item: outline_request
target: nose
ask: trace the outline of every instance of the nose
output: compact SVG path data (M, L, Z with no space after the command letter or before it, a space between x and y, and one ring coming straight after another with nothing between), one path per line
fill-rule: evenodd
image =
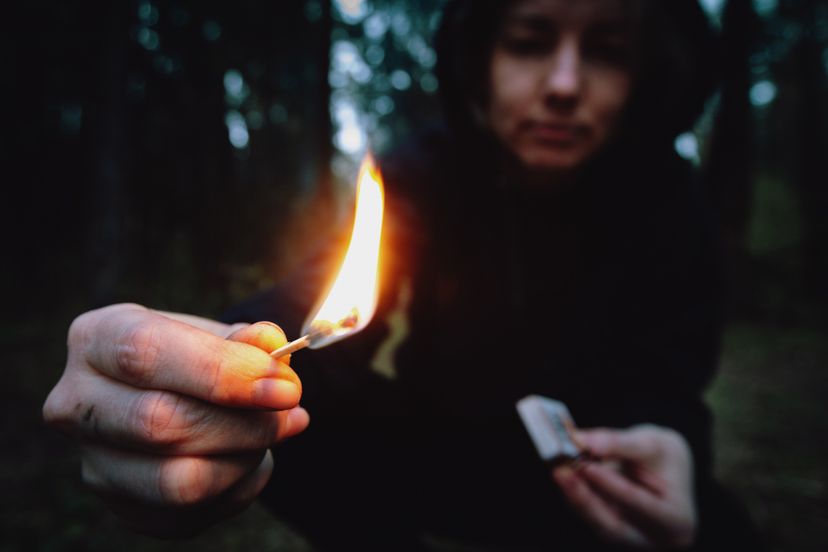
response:
M573 37L562 37L549 59L549 64L544 83L545 93L548 103L555 105L563 104L569 105L576 101L581 89L581 62L578 41Z

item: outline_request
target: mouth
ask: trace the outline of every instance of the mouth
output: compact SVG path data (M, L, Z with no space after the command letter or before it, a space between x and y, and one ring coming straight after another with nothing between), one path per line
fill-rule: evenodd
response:
M532 140L547 145L554 147L573 147L583 135L585 131L582 125L572 123L540 122L532 121L524 124L524 130Z

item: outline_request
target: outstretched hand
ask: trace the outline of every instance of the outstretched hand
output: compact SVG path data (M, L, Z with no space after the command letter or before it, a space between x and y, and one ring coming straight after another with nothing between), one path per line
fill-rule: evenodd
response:
M266 353L287 342L278 326L268 323L232 327L203 319L153 311L137 305L114 305L78 316L68 332L68 360L63 375L44 403L44 421L73 435L81 445L83 481L105 499L110 508L137 531L159 535L176 535L194 532L246 506L258 495L270 477L273 467L269 446L306 428L309 415L298 406L302 385L285 358L274 360Z
M684 438L674 430L652 425L639 425L625 430L605 429L579 430L576 437L585 451L601 461L588 461L574 467L566 465L553 469L553 476L571 506L607 540L614 543L644 549L689 547L694 541L697 523L693 486L693 462L691 452Z

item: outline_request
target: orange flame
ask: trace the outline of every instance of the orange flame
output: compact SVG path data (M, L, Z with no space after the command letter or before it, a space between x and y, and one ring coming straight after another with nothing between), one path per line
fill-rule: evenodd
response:
M376 309L379 287L379 254L383 215L384 193L382 178L369 154L363 161L358 176L355 220L347 252L336 278L327 295L318 308L310 314L303 327L302 334L310 336L310 348L317 349L354 334L364 328L370 321Z

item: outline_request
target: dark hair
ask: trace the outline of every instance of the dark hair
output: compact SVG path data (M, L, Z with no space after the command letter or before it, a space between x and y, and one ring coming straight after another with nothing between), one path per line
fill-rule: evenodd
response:
M641 50L643 58L635 93L631 99L627 113L628 126L621 131L650 139L670 139L689 128L702 112L706 100L715 88L719 74L717 59L718 40L697 0L640 0L643 4ZM499 25L510 0L449 0L444 11L442 23L436 38L438 57L437 69L445 118L454 130L466 134L479 134L471 110L472 103L484 104L488 84L489 64Z

